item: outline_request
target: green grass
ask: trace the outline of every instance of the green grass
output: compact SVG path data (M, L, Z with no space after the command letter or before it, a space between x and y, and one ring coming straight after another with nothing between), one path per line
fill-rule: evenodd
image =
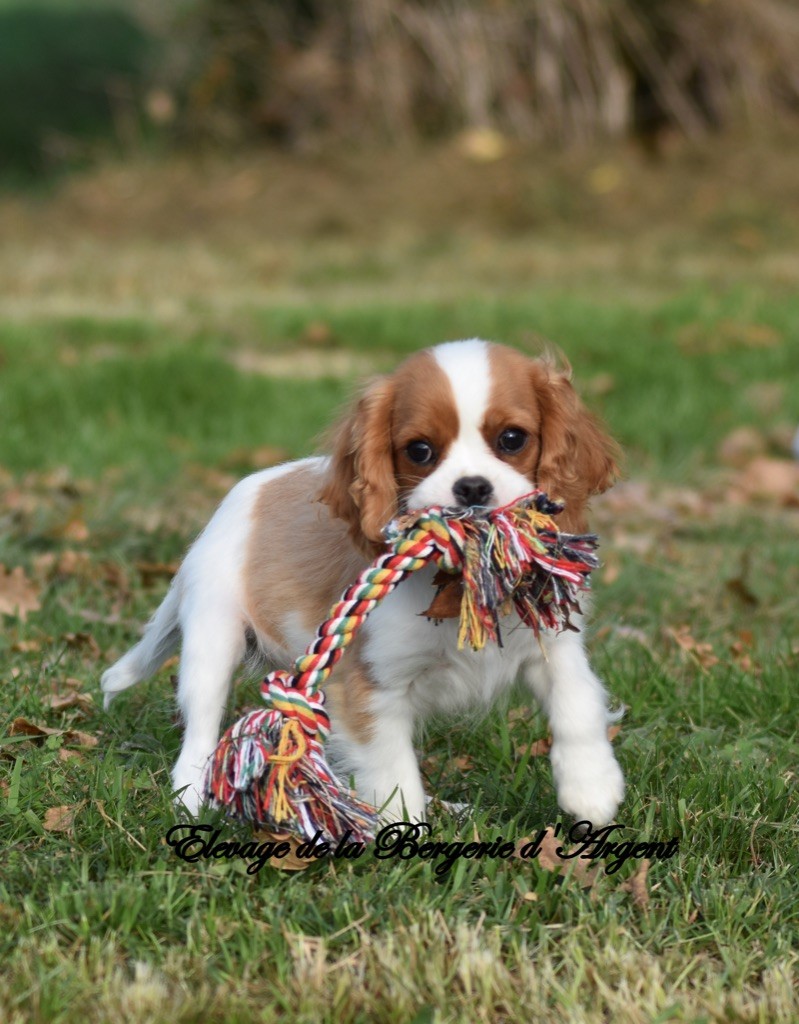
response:
M40 587L42 607L23 622L9 618L0 641L6 697L0 728L0 1019L13 1022L463 1021L795 1021L798 928L795 675L797 669L795 511L728 504L717 445L733 428L746 423L764 433L799 422L799 397L791 384L799 351L797 298L697 287L654 303L592 302L552 289L510 300L385 306L250 308L228 332L180 330L145 320L47 319L0 327L0 433L3 437L0 563L23 566ZM476 333L530 348L537 332L558 342L575 367L576 381L628 451L627 476L651 484L653 499L642 507L597 507L604 554L616 572L597 580L591 657L616 699L629 708L615 743L630 786L619 817L634 838L680 838L679 856L649 868L649 909L639 907L626 887L633 864L585 889L528 861L461 861L443 881L423 862L336 861L293 875L265 869L252 878L238 862L182 864L162 840L174 820L167 775L179 743L168 669L118 699L108 717L99 710L97 685L101 669L129 645L167 586L142 575L139 563L177 560L234 475L247 469L247 450L270 444L292 457L305 453L352 389L349 378L271 380L235 369L239 350L292 352L320 320L329 327L328 349L351 349L367 374L423 344ZM434 725L422 739L428 779L441 797L475 803L480 837L524 836L560 819L547 762L516 750L546 732L544 720L499 709L480 720ZM13 718L92 733L99 744L65 761L63 735L36 744L7 735ZM92 707L53 711L46 702L71 679L96 699ZM679 650L667 631L684 626L719 659L712 665ZM704 495L708 512L682 515L672 496L679 488ZM61 805L77 808L70 832L49 831L47 810ZM253 683L238 688L235 712L256 698ZM740 576L754 596L748 601L729 583ZM436 837L456 838L456 825L442 821Z

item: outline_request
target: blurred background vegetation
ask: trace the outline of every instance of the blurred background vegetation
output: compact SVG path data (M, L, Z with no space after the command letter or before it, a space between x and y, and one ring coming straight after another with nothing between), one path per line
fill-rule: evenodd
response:
M265 142L296 149L311 148L332 139L366 145L441 138L467 130L487 133L474 144L489 153L507 139L567 146L633 137L655 150L667 144L671 132L694 140L715 132L794 121L799 113L799 11L794 0L415 0L185 0L165 5L153 0L0 0L0 167L5 178L40 174L87 160L98 138L126 147L156 140L191 145L242 146Z

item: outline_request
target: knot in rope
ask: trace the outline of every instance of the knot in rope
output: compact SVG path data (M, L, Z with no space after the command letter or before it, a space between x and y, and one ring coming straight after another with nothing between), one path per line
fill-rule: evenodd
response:
M385 527L384 534L387 544L392 546L397 556L411 556L424 562L435 561L441 569L454 574L463 569L466 533L462 522L451 511L447 515L441 506L433 506L420 513L413 513L394 520Z
M319 742L324 742L329 735L330 727L329 716L324 708L325 694L319 690L312 695L304 688L298 686L296 678L287 671L277 670L268 675L262 685L262 695L275 720L285 720L297 723L297 727L308 737L313 737Z

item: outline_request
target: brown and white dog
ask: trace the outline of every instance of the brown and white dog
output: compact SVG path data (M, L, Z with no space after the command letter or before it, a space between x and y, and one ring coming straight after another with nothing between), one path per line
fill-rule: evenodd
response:
M411 355L393 374L374 380L335 432L332 456L308 458L255 473L233 488L187 555L167 595L137 644L102 676L106 707L116 694L152 674L182 641L178 696L186 731L172 780L187 808L198 810L203 769L216 745L234 670L253 649L270 665L287 667L304 650L333 603L381 545L381 528L400 511L433 505L492 506L508 504L537 486L567 503L558 525L569 531L584 531L587 500L610 485L616 470L614 444L580 402L566 375L547 360L534 360L503 346L473 340L448 343ZM540 642L512 615L504 625L502 647L492 644L478 652L457 649L457 621L451 618L435 623L422 615L433 597L433 568L415 574L375 609L326 688L332 725L327 755L343 779L353 775L359 795L382 808L385 820L424 818L425 798L413 742L415 725L429 715L489 702L521 678L549 716L552 737L551 760L560 807L577 817L599 825L611 821L623 797L624 780L607 737L608 708L605 691L588 664L581 632L545 632Z

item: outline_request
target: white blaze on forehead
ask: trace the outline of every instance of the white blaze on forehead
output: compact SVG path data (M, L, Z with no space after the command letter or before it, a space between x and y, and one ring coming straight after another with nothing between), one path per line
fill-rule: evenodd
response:
M473 440L479 437L482 442L480 431L488 405L490 388L490 366L487 343L477 338L466 341L448 342L435 347L431 350L437 362L450 381L458 415L460 428L458 440Z

